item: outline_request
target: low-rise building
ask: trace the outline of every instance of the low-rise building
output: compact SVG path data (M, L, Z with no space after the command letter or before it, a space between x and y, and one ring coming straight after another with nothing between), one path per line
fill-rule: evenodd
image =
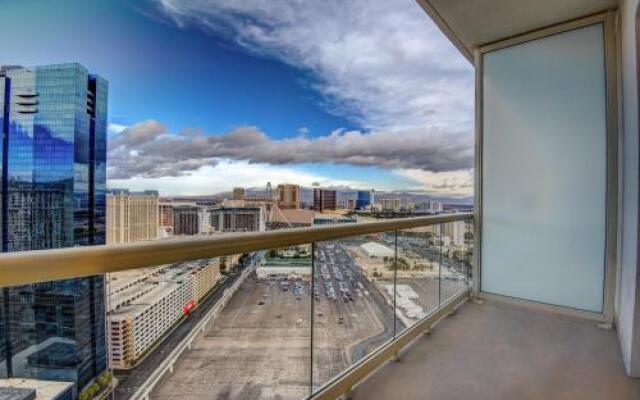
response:
M311 264L311 246L306 245L296 246L284 249L273 249L268 252L263 262L256 270L256 274L259 279L264 279L277 277L282 278L282 277L294 279L300 278L306 280L310 279L312 271Z
M137 284L122 291L115 290L110 292L110 302L116 305L109 307L109 336L111 365L118 370L132 367L151 346L163 337L166 333L182 316L190 313L221 279L218 259L208 259L160 267L144 280L136 280ZM132 297L131 293L139 293Z
M313 225L314 219L316 213L314 211L305 209L280 209L275 206L272 210L270 215L269 228L273 230L277 229L303 227L309 227Z
M18 378L6 378L0 380L0 400L71 400L75 397L74 394L76 390L75 384L72 382Z
M387 246L377 242L370 241L360 246L363 251L367 257L374 258L394 257L394 250Z
M358 221L354 218L350 217L340 214L316 214L314 218L314 225L334 225L348 223L355 223Z

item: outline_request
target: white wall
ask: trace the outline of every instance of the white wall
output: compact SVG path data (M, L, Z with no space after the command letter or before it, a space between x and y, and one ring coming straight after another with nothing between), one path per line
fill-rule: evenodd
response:
M483 55L482 231L481 288L485 292L599 313L603 311L606 210L606 94L603 28L602 22L489 52Z
M640 377L640 317L638 307L638 301L640 293L637 289L638 277L638 169L639 132L638 128L638 94L636 60L636 11L639 0L621 0L620 5L622 93L622 121L621 125L622 147L621 155L622 165L622 175L621 240L616 307L616 317L617 329L624 361L628 373L633 376Z

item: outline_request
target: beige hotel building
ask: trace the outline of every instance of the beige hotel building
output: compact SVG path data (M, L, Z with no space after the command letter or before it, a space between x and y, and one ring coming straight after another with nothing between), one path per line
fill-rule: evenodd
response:
M154 191L135 192L131 192L125 189L111 190L106 196L107 202L107 244L112 244L125 243L143 240L151 240L158 238L159 212L158 192Z

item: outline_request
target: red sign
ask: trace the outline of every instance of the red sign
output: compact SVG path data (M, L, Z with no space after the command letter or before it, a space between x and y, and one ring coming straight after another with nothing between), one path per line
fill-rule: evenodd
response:
M196 305L195 301L194 300L190 300L183 308L182 310L185 315L190 313L190 311L194 309Z

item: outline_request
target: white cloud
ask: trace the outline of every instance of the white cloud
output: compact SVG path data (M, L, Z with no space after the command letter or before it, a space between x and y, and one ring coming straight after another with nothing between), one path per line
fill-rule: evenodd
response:
M255 127L239 127L224 135L212 136L197 131L170 133L153 121L120 132L110 151L110 176L120 178L112 183L127 182L132 188L161 187L167 191L198 193L228 189L231 182L248 186L257 180L287 181L305 184L322 179L283 165L305 162L375 165L391 169L393 173L417 183L415 189L441 196L466 197L472 194L473 136L473 69L413 0L153 0L167 17L180 27L197 27L214 36L223 37L254 55L277 59L311 73L314 78L309 84L325 97L323 104L330 112L349 118L363 129L350 132L337 131L315 138L308 138L306 129L301 128L299 137L274 140ZM138 155L133 161L126 151L134 149ZM228 159L247 160L259 163L233 162Z
M276 1L254 0L155 0L162 11L180 26L195 25L212 34L225 36L247 50L256 54L275 58L312 72L317 79L314 85L327 99L327 107L334 112L350 117L366 129L398 129L436 127L447 130L471 130L473 119L473 69L444 36L414 0L280 0Z
M472 169L467 169L439 172L434 172L417 169L397 169L392 172L401 177L406 178L416 183L412 190L425 192L431 195L443 197L469 197L473 196L474 177Z
M109 123L107 129L109 134L118 134L125 130L127 128L129 128L125 125L117 124L113 123Z
M368 183L356 181L334 179L319 175L302 171L286 166L274 166L266 164L254 164L243 161L219 160L215 166L208 165L180 176L166 176L150 178L140 177L135 177L127 179L114 179L109 181L109 188L128 188L132 190L160 190L162 194L195 195L202 195L231 190L233 186L239 185L247 187L264 187L268 181L275 185L279 183L294 182L301 185L310 186L314 182L318 182L324 186L337 186L368 187Z
M311 138L301 136L293 138L272 139L254 126L241 126L223 135L208 135L195 129L174 133L169 132L165 126L155 120L148 120L126 129L109 141L109 174L110 178L177 176L205 165L214 165L219 157L274 165L312 163L328 163L389 168L415 168L438 171L466 168L472 164L473 151L462 134L452 135L437 129L413 129L400 132L392 131L375 131L367 133L359 131L335 131L328 135Z

